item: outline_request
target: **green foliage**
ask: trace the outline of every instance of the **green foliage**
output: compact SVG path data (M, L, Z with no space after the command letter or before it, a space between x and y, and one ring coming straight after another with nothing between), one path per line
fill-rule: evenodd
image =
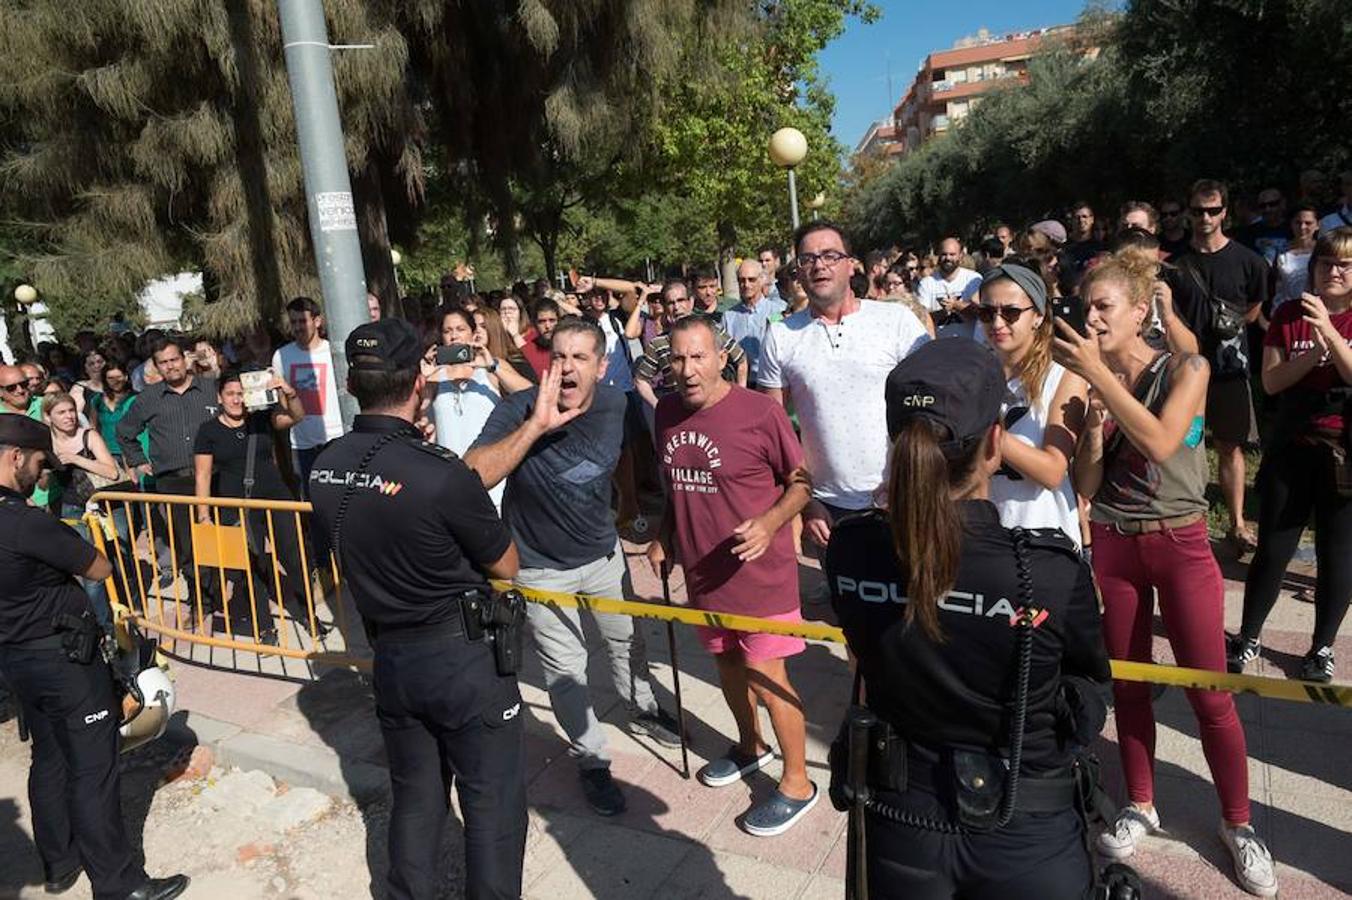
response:
M0 115L8 124L8 145L0 148L0 218L25 223L19 266L32 278L61 321L86 324L132 304L131 298L148 280L184 269L200 269L213 289L204 322L211 331L233 330L264 314L276 316L285 298L317 289L309 247L302 179L275 4L258 0L224 4L210 0L31 0L0 5ZM375 43L375 51L338 55L335 66L350 161L361 164L374 146L398 160L414 188L421 174L416 148L402 140L418 121L406 85L407 46L391 23L394 1L334 0L326 4L333 41Z
M1297 174L1306 167L1329 169L1347 162L1347 122L1352 114L1352 96L1346 89L1346 73L1352 70L1352 23L1341 0L1132 0L1119 17L1091 9L1080 22L1082 43L1101 47L1096 57L1086 58L1075 48L1057 47L1031 61L1031 84L990 93L952 133L931 141L882 172L862 174L851 187L846 223L861 246L883 246L898 241L931 240L948 230L973 233L998 219L1025 224L1084 196L1107 210L1128 199L1178 195L1197 177L1219 177L1252 192L1272 182L1293 191Z

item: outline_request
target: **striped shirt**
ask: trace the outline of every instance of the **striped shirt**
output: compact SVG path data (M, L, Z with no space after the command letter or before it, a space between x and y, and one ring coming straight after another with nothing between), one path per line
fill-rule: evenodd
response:
M116 433L126 464L132 468L148 462L136 437L144 428L149 434L149 454L155 476L193 466L193 448L197 430L202 423L216 416L219 410L216 378L194 376L182 392L175 391L163 382L148 386L139 394L117 426Z
M646 381L653 386L655 392L659 397L673 390L672 382L670 336L664 333L649 341L642 356L635 361L634 378ZM728 364L724 371L724 378L735 383L737 366L746 355L741 346L719 325L714 325L715 335L720 350L728 353Z

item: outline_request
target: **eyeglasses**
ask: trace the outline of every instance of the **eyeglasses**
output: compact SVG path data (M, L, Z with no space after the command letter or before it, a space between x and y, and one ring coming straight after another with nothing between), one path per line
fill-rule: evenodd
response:
M1339 270L1346 275L1352 275L1352 259L1344 259L1340 260L1329 257L1322 257L1318 259L1318 265L1331 273L1335 270Z
M979 320L985 324L993 324L998 316L1003 319L1005 323L1012 324L1019 320L1022 314L1034 308L1033 306L1018 307L1012 306L983 306L978 307L976 313Z
M798 263L800 268L806 269L810 268L820 261L826 267L831 268L848 258L848 254L833 250L828 250L821 253L803 253L798 255Z
M25 380L8 384L0 385L0 389L8 393L16 393L22 391L27 392L29 388Z
M1226 206L1221 206L1209 206L1205 207L1199 206L1190 206L1190 212L1195 216L1219 217L1224 213Z

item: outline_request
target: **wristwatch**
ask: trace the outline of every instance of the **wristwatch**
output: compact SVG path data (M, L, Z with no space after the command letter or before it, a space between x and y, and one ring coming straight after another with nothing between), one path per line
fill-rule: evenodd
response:
M495 357L487 368L488 373L496 373L499 366L499 362Z

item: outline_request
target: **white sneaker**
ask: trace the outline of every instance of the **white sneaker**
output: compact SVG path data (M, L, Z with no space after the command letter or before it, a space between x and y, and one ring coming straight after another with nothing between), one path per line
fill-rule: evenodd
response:
M1129 804L1120 810L1111 829L1100 834L1097 843L1097 849L1103 856L1115 860L1127 859L1134 854L1137 842L1144 836L1159 831L1160 821L1157 810L1153 809L1147 812Z
M1222 822L1219 828L1219 836L1233 857L1236 879L1244 890L1251 894L1262 897L1271 897L1277 895L1277 883L1270 852L1250 825L1231 827Z

